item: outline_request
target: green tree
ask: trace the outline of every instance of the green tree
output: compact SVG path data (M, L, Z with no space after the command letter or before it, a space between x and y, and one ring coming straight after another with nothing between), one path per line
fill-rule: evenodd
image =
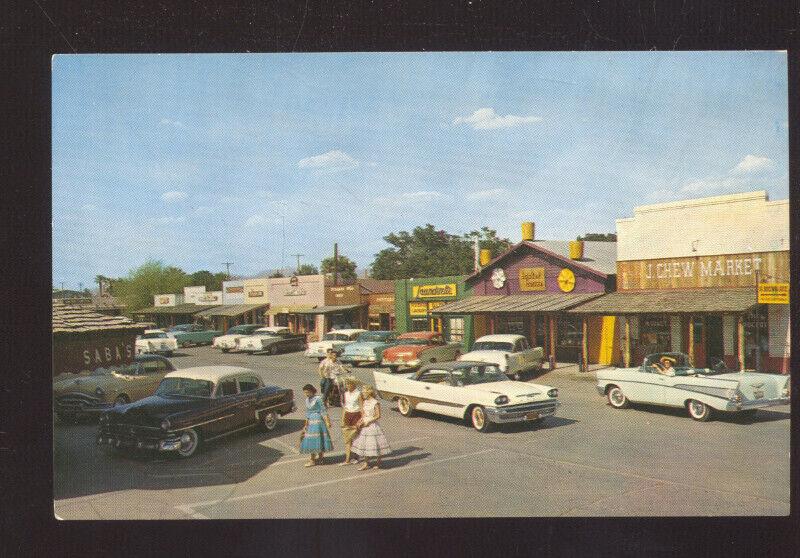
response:
M172 266L165 266L163 262L154 260L149 260L138 268L130 271L126 277L112 280L111 286L113 293L125 303L128 311L133 311L153 305L153 296L159 294L179 294L183 292L183 288L191 284L190 277L182 269Z
M281 278L285 277L285 276L281 270L277 270L275 271L269 275L269 278Z
M317 275L319 272L317 267L312 264L301 264L296 271L296 275L300 276L301 275Z
M205 286L207 291L218 291L222 289L222 282L227 280L227 274L224 272L212 273L206 270L202 270L192 273L189 277L192 286Z
M614 233L588 233L582 236L578 236L576 240L595 241L617 242L617 235Z
M478 239L480 248L489 249L493 258L511 247L511 241L498 237L496 231L486 227L461 236L450 234L442 230L437 230L432 224L427 224L423 227L415 227L411 233L404 231L387 235L384 240L392 246L380 251L375 257L371 267L373 278L387 279L417 278L468 274L474 270L474 239Z
M341 281L353 281L357 278L356 271L357 264L345 256L338 254L338 276ZM320 271L324 274L334 274L334 257L329 257L322 260L320 266Z

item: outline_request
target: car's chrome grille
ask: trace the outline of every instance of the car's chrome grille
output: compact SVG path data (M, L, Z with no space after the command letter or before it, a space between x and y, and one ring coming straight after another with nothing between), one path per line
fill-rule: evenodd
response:
M517 418L531 412L536 412L542 415L553 414L558 406L558 401L554 399L545 401L498 407L498 412L507 418Z
M158 427L152 427L119 423L112 423L110 424L103 424L100 429L100 436L105 437L110 437L121 440L157 440L164 437L164 431Z

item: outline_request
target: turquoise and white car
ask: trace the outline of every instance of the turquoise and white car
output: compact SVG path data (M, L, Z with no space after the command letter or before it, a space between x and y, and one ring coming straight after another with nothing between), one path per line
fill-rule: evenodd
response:
M315 358L321 360L325 358L328 350L332 349L340 353L348 344L355 342L359 335L367 330L361 329L341 329L339 330L333 330L324 334L322 340L313 342L307 344L307 348L304 354L307 357Z
M338 358L342 362L356 366L362 364L381 364L383 351L396 343L396 334L391 331L367 331L359 334L355 342L345 345L344 349Z
M736 372L721 368L713 369L692 367L687 354L673 352L669 353L655 353L647 356L641 366L634 368L617 368L601 369L596 372L598 393L607 398L609 404L616 409L626 408L631 403L638 403L685 408L692 419L707 422L714 412L727 412L751 415L756 413L757 409L780 405L788 405L790 401L790 377L785 375L753 372ZM674 367L666 372L659 372L657 367L664 357L675 361Z

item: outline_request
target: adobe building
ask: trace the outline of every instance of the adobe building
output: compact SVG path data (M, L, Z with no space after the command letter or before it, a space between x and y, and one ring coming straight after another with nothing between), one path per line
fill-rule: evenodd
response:
M531 345L542 347L552 369L559 362L579 363L585 351L591 355L590 362L609 360L614 337L614 323L594 315L585 325L582 317L570 314L568 310L614 290L616 279L616 243L595 241L564 241L536 240L534 223L522 224L522 240L493 260L488 261L488 251L483 252L480 270L465 278L465 289L470 295L434 309L433 313L448 321L461 317L471 317L473 328L464 341L468 350L474 340L484 335L498 333L525 335ZM584 351L584 341L589 347Z
M94 312L82 304L73 304L68 300L54 299L52 303L53 365L53 376L65 373L74 373L106 366L127 364L133 361L135 354L135 338L145 330L145 324L136 323L123 316L109 316Z
M208 323L212 329L226 331L231 327L243 324L265 324L266 309L270 306L266 302L246 304L245 280L223 281L222 290L218 292L221 296L222 304L198 313L195 317ZM201 294L196 300L201 301L205 300ZM205 295L215 296L217 292L213 292Z
M576 315L596 316L609 313L619 319L619 349L614 356L614 364L637 365L647 353L663 351L687 352L696 367L712 366L721 359L731 369L754 369L767 372L788 373L790 352L789 267L789 200L769 201L765 191L743 193L634 207L634 216L616 220L618 240L617 292L592 301L572 310Z
M390 331L395 329L396 314L395 313L395 280L384 280L369 278L359 278L358 283L361 288L362 300L366 299L368 310L368 320L367 329L372 330L377 330Z

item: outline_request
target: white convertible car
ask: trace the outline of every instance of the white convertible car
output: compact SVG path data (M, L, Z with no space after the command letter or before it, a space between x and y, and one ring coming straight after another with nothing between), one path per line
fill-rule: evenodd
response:
M790 379L785 375L750 372L733 372L726 369L693 368L690 364L687 355L682 353L656 353L647 356L641 367L604 369L596 371L598 392L606 397L611 406L619 409L627 407L631 402L685 408L691 418L700 421L707 421L715 411L735 412L752 415L760 408L788 404L790 400ZM652 365L661 361L665 357L675 360L675 365L667 374L659 373Z
M458 361L430 364L423 367L416 373L397 375L378 372L373 372L377 390L381 397L388 401L397 401L399 413L407 418L416 410L426 411L469 421L476 430L487 433L497 423L537 421L554 414L560 403L557 399L558 390L549 386L509 380L495 365L479 362Z
M466 361L476 361L496 364L504 374L515 380L520 380L526 375L540 371L545 356L541 347L531 348L526 338L522 335L508 334L493 334L480 337L473 344L471 351L460 356L457 360Z
M326 357L327 351L330 349L343 350L346 345L355 342L359 335L367 330L362 329L342 329L338 330L334 330L324 334L322 340L314 342L308 343L304 356L314 358L321 360Z
M136 354L146 354L150 353L159 354L170 356L178 349L178 342L174 337L160 329L148 329L141 335L137 336L135 343L135 348Z

